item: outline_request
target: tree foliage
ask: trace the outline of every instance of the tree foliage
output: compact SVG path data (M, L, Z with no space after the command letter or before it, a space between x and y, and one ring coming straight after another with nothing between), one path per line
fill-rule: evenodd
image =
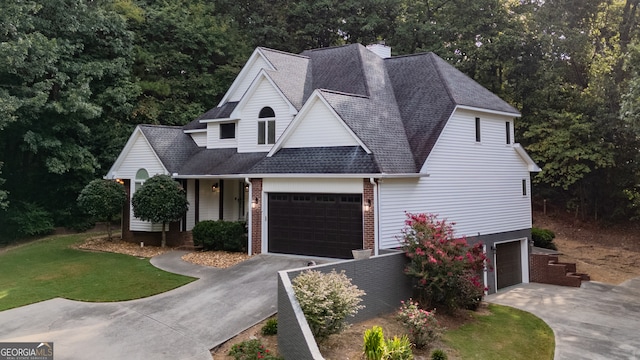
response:
M144 182L142 186L133 194L131 202L133 208L134 216L144 221L148 221L158 223L162 223L162 247L166 247L166 226L168 222L180 220L188 210L189 203L186 198L186 193L180 184L167 175L155 175Z
M127 200L127 194L123 185L115 181L102 179L95 179L84 187L77 199L80 209L86 212L98 220L107 222L108 238L111 242L112 238L111 222L122 213L122 209Z

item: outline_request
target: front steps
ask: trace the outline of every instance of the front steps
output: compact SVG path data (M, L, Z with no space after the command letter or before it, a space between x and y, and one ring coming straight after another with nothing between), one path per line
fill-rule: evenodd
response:
M530 257L531 262L530 281L533 282L557 285L563 286L580 287L583 280L584 281L589 281L590 279L589 275L576 272L576 263L565 263L559 262L557 255L541 254L531 254Z

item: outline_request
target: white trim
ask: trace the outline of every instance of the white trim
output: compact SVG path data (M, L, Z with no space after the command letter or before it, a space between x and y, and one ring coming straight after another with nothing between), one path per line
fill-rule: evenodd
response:
M514 143L513 146L517 153L523 160L527 165L528 167L529 172L539 172L542 170L541 169L533 160L528 154L524 148L518 143Z
M230 119L241 118L242 109L248 101L252 98L252 94L255 92L258 87L258 85L263 78L267 80L289 107L291 112L291 108L296 109L293 105L280 89L274 82L264 69L261 69L257 76L255 78L230 115ZM226 118L225 121L229 121Z
M122 151L121 151L116 160L112 166L104 177L106 179L115 179L117 172L114 170L119 168L131 150L137 138L135 137L139 134L144 140L154 156L158 162L162 167L164 175L169 173L166 167L160 159L155 151L144 134L139 125L138 125L130 136Z
M262 52L259 47L257 47L247 61L240 72L236 77L231 85L228 89L224 96L219 103L218 106L219 107L226 103L231 94L234 93L243 79L254 65L258 56L262 57L262 59L272 68L269 70L275 70L274 66Z
M484 292L485 296L488 295L489 290L488 278L488 274L489 270L487 267L487 261L486 259L484 265L483 270L483 281L486 290ZM483 253L485 256L485 258L487 258L487 247L484 241L482 245L483 249ZM497 282L496 284L496 289L497 287ZM497 293L497 288L496 291Z
M253 174L236 174L214 175L182 175L175 173L172 176L179 179L222 179L255 178L342 178L346 179L357 178L375 178L382 179L386 178L390 179L397 178L421 178L431 176L427 173L400 173L396 174L374 173L347 173L343 174L327 173L301 173Z
M455 109L454 107L454 113L457 109L474 111L487 113L506 116L511 117L519 117L523 116L519 113L514 113L483 108L476 107L463 105L456 105Z
M248 192L249 196L249 208L247 214L247 219L248 239L247 250L249 256L253 255L252 252L252 216L253 210L251 206L252 200L252 184L249 178L244 178L244 182L249 186ZM246 200L245 198L245 204L246 202L247 198Z
M200 129L184 130L183 132L186 134L202 133L206 133L207 131L206 127L205 129Z
M378 256L379 254L380 241L379 236L379 210L380 206L379 201L379 185L375 178L368 178L373 187L373 194L372 205L374 213L374 256ZM363 202L365 201L364 196L364 188L363 191ZM363 228L364 226L364 217L363 219ZM363 231L364 234L364 228Z
M231 123L232 122L237 122L241 120L240 118L234 117L235 118L227 117L229 118L225 118L207 119L202 119L198 121L201 123L212 123L227 122Z
M293 134L305 116L312 108L316 101L320 100L336 119L353 138L366 152L368 154L373 153L369 149L359 138L344 121L335 111L322 95L320 90L314 90L314 91L291 122L277 141L267 155L267 157L271 157L279 150L280 150L289 137Z
M262 215L262 221L261 226L262 230L261 249L261 253L268 254L268 212L267 201L268 197L263 187L261 194L261 201L259 205L260 207L260 211Z

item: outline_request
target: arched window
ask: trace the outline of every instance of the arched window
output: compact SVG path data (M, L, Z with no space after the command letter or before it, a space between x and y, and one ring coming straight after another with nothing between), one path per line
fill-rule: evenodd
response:
M146 169L141 168L137 171L135 179L135 189L136 191L141 187L145 180L149 179L149 175Z
M275 144L275 114L274 110L270 107L265 107L260 110L259 115L259 119L266 119L264 120L258 120L258 144Z

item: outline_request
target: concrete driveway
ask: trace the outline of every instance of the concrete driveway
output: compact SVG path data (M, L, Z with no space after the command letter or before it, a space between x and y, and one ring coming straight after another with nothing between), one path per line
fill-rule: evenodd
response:
M89 303L73 301L59 298L0 312L0 342L54 342L55 359L193 359L211 360L210 349L222 343L242 331L276 312L277 300L277 271L306 266L308 261L299 257L268 255L259 255L229 269L216 269L189 264L179 259L185 252L173 251L152 259L154 265L165 270L199 278L200 279L177 289L147 298L124 302L104 303Z
M581 288L575 288L533 283L529 284L522 284L486 297L487 301L498 304L511 306L534 314L546 322L554 331L556 343L555 360L592 359L640 359L640 278L635 278L617 286L594 282L584 282Z

